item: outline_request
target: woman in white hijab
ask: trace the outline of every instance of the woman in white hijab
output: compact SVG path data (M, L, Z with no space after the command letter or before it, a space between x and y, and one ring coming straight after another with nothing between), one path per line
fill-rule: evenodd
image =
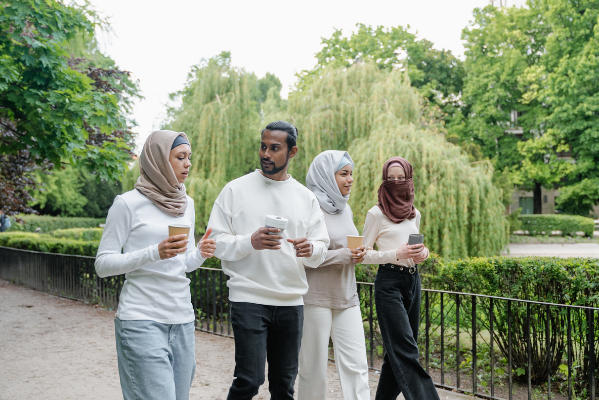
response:
M191 148L185 133L169 131L157 131L148 136L140 157L140 176L133 190L117 196L109 212L95 264L97 274L102 277L124 274L126 279L121 292L115 320L115 332L120 380L124 399L187 400L195 370L195 317L186 273L200 267L205 259L212 257L216 247L213 239L207 239L212 229L209 229L196 248L194 239L195 217L193 200L187 196L184 183L189 173ZM189 236L183 235L169 236L169 225L190 226Z
M307 186L316 196L323 211L330 240L330 244L324 263L314 269L307 268L306 273L309 286L308 292L304 297L304 322L299 364L298 400L326 400L326 388L329 338L332 338L336 364L345 400L370 400L365 341L355 275L355 265L363 260L365 253L363 246L353 250L348 249L347 235L357 236L358 232L353 222L353 215L350 207L347 203L353 182L352 174L354 163L347 152L330 150L318 155L311 164L306 180Z

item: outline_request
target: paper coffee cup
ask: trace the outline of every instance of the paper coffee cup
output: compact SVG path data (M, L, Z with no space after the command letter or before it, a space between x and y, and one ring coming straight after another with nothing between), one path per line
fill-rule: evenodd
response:
M352 249L356 249L361 246L363 245L364 236L356 236L348 235L347 238L348 248Z
M283 217L272 215L267 215L266 218L265 223L265 227L270 228L277 228L281 230L281 232L269 232L269 234L274 235L282 235L288 223L288 219L287 219Z
M189 234L191 227L188 225L181 225L173 224L175 225L170 225L168 226L169 230L169 237L185 234L189 239Z

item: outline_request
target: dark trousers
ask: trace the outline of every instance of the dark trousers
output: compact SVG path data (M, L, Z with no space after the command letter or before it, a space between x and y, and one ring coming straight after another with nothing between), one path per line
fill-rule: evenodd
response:
M235 378L230 388L227 400L242 400L251 399L258 393L259 387L265 382L265 362L268 361L268 371L269 389L272 400L292 400L294 393L294 385L298 370L298 361L303 329L303 306L269 306L250 303L233 302L231 313L235 344Z
M438 400L439 396L431 379L419 362L419 355L417 343L420 313L421 293L421 281L418 272L410 274L408 268L387 264L380 265L375 281L375 299L378 318L385 349L384 359L375 400L395 400L401 392L407 400Z

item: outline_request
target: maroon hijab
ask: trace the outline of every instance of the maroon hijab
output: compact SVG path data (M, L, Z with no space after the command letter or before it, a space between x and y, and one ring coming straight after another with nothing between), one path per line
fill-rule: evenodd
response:
M396 223L400 223L407 219L413 219L417 215L413 204L414 200L413 167L408 161L401 157L392 157L386 161L383 167L383 181L378 190L378 206L385 215L392 221ZM389 165L394 164L399 163L405 172L405 181L387 181Z

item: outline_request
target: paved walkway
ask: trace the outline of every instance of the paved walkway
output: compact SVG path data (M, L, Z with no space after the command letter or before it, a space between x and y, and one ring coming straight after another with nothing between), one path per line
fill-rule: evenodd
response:
M114 312L18 287L0 279L0 400L27 400L31 399L58 400L76 399L97 400L121 399L114 339ZM192 385L191 399L205 399L224 400L233 376L234 362L234 348L232 340L196 331L196 357L198 368ZM334 365L329 365L329 400L343 399ZM439 391L442 400L470 399L450 392ZM371 374L370 384L373 399L378 379L376 374ZM267 382L255 399L268 399Z
M572 257L599 257L599 244L595 243L583 243L561 244L515 244L513 243L509 245L509 256L552 256L565 258Z

